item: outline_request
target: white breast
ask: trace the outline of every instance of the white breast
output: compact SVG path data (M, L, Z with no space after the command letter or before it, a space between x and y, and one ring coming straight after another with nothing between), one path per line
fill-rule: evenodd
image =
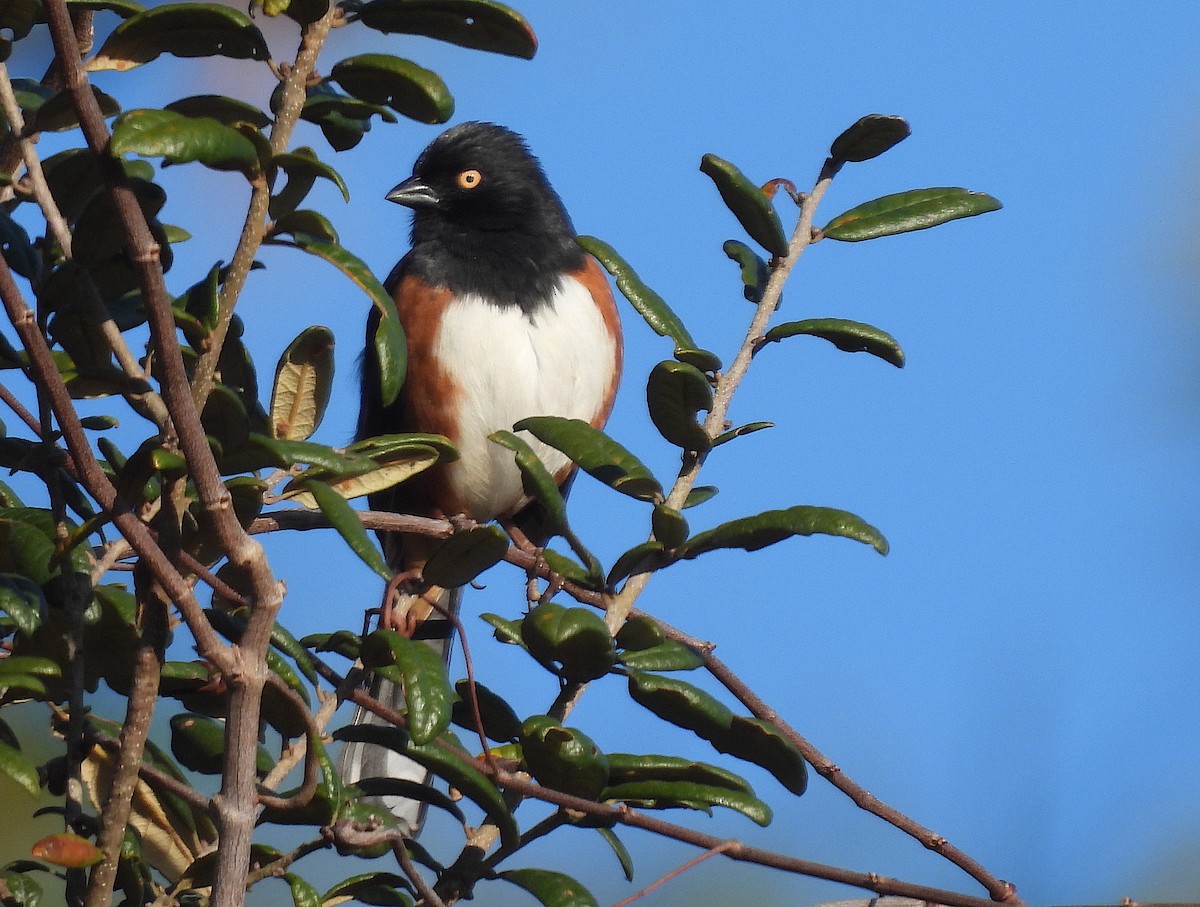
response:
M497 306L476 295L461 296L445 310L435 354L457 386L461 401L459 431L455 439L462 458L450 466L450 481L459 496L470 503L472 517L481 521L512 513L524 497L518 472L511 451L486 440L493 431L511 430L515 422L530 416L549 415L592 420L603 406L615 369L616 347L586 286L566 277L547 305L530 316L513 306ZM562 454L523 434L552 473L568 463Z

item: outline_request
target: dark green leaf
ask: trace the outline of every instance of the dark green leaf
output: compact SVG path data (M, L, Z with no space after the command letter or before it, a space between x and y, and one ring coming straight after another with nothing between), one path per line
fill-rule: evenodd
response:
M901 116L870 114L858 120L835 139L830 150L830 158L838 164L845 162L862 162L881 155L911 134L911 127Z
M673 355L680 362L693 366L703 372L717 372L721 367L721 359L715 354L708 350L676 348Z
M629 671L629 690L631 698L664 720L693 732L710 742L727 738L734 715L726 706L701 689L681 680L638 671Z
M732 722L729 739L725 747L717 747L722 751L741 759L755 763L767 770L787 789L794 794L801 795L805 792L807 784L807 767L803 757L793 744L784 737L778 729L761 719L741 716L736 716Z
M736 438L774 427L774 423L763 421L758 421L737 426L722 433L713 439L712 443L714 447L718 446Z
M473 684L466 679L455 682L455 690L460 698L454 705L453 719L456 724L469 730L475 731L474 711L471 706L472 687L477 700L484 733L492 740L504 743L516 740L521 731L521 723L512 707L500 696L485 686L477 682Z
M405 337L390 296L362 261L339 245L314 240L306 236L296 235L291 243L274 237L271 242L300 249L324 259L334 265L366 292L381 316L373 341L381 373L382 402L386 406L394 402L405 377L407 350Z
M499 873L499 877L524 889L536 898L545 907L598 907L597 902L590 892L574 879L567 875L549 870L528 868L511 870Z
M322 903L319 893L310 883L300 876L292 872L283 873L282 878L288 883L292 896L294 907L321 907Z
M502 560L507 553L509 545L508 537L498 526L474 526L455 534L442 542L433 552L421 571L426 582L445 588L455 588L471 582L480 574Z
M670 549L676 547L686 539L689 531L687 522L680 512L663 504L655 505L652 515L652 527L655 539L664 547Z
M33 130L44 132L62 132L77 128L79 123L71 93L64 90L48 100L40 107L29 125ZM94 86L89 86L94 99L104 118L108 118L120 113L121 108L117 101Z
M125 19L144 10L144 6L135 0L66 0L68 8L72 10L86 10L111 12Z
M693 350L697 346L683 323L660 296L644 284L629 264L608 244L592 236L580 236L575 239L581 247L596 258L613 277L620 291L655 332L661 336L671 337L677 348Z
M509 644L524 646L521 636L522 620L509 620L492 613L483 613L479 617L495 629L495 637L498 641Z
M0 211L0 252L10 268L19 275L28 279L36 277L41 271L41 260L34 249L25 228L13 220L7 212Z
M314 648L319 652L333 651L342 656L351 660L357 659L361 644L361 637L347 630L340 630L333 633L313 634L304 637L299 641L301 645L307 648Z
M0 574L0 610L7 614L20 632L27 636L32 635L41 624L47 608L47 604L40 585L36 582L22 575Z
M372 0L363 5L358 14L359 21L371 28L387 34L396 33L422 35L470 48L529 59L533 58L537 48L537 40L530 25L519 13L494 0Z
M258 168L258 155L255 145L242 133L211 118L194 118L164 110L140 109L126 112L115 120L109 146L111 153L117 156L133 153L148 157L162 157L164 166L195 161L213 169L252 172Z
M287 470L298 462L320 467L333 475L351 475L360 474L374 468L374 462L369 458L335 450L327 446L307 441L276 439L252 433L249 442L261 449L264 458L261 466L268 465Z
M231 97L218 95L197 95L184 98L166 105L163 109L191 118L204 117L214 119L229 127L247 123L257 129L264 129L272 123L271 118L260 109L251 104Z
M592 588L596 584L588 573L587 569L570 557L545 546L542 550L543 557L551 571L559 575L565 580ZM601 567L600 578L603 581L603 571Z
M393 873L375 871L354 876L345 880L330 888L322 897L322 904L339 904L348 899L358 900L362 903L386 906L404 904L411 904L411 900L387 900L388 893L396 897L402 897L396 889L410 890L411 886L407 879Z
M682 509L688 509L699 505L713 498L720 490L715 486L695 486L689 493L683 505Z
M898 367L903 367L905 360L904 354L899 344L890 334L865 323L835 318L818 318L780 324L766 332L763 339L768 342L776 342L795 335L810 335L826 339L844 352L868 352Z
M7 892L6 900L14 907L39 907L43 892L41 887L30 874L16 871L0 870L0 880ZM5 54L5 41L0 38L0 60Z
M356 512L344 498L328 485L323 482L308 482L308 489L312 494L317 505L356 555L368 566L386 581L391 581L392 574L378 549L369 537Z
M675 553L678 558L690 559L708 551L724 548L742 548L748 551L754 551L796 535L822 534L845 537L871 545L881 554L886 555L888 551L888 542L878 530L855 515L843 510L802 505L780 510L770 510L755 516L738 519L696 534L679 547Z
M584 421L551 416L524 418L513 427L516 431L527 430L541 441L560 451L593 477L618 491L638 499L656 502L662 499L662 487L646 467L624 447Z
M697 411L711 411L713 404L712 388L704 374L697 368L682 362L667 360L657 364L651 372L648 380L646 395L649 412L652 422L666 440L689 451L703 452L709 449L711 442L703 426L696 422Z
M646 671L671 671L692 670L702 666L705 662L696 652L682 643L671 640L667 640L659 645L635 651L625 651L618 656L618 661L630 669Z
M614 586L625 578L636 574L650 572L668 564L670 560L663 545L657 541L652 540L639 544L620 555L610 570L607 579L608 585Z
M415 744L428 744L449 726L453 696L447 676L446 669L439 651L423 642L408 639L391 630L379 630L365 637L359 654L365 666L375 668L394 665L402 676L405 698L408 730Z
M609 755L610 765L610 785L656 780L675 781L686 781L753 794L753 790L749 783L735 773L721 767L676 756L614 753Z
M532 608L521 623L521 638L528 650L545 668L569 681L584 682L605 675L615 662L615 648L613 640L602 618L596 612L580 607L568 608L551 601L543 602Z
M524 760L535 779L543 786L586 799L595 799L608 783L608 761L604 754L589 737L577 729L565 727L549 715L536 715L526 719L521 728L520 739Z
M780 219L771 202L758 186L754 184L733 164L712 154L705 154L699 169L713 180L723 200L752 238L775 256L782 258L788 254L788 242Z
M444 123L453 115L454 101L445 84L437 74L405 59L385 54L367 53L348 58L334 65L329 77L351 95L369 103L387 106L405 116L422 123Z
M632 882L634 875L634 868L631 854L612 829L606 828L596 828L598 832L610 847L619 860L626 881Z
M244 14L234 9L213 3L170 3L138 13L125 20L112 32L99 51L86 65L87 71L115 70L124 71L151 61L164 52L183 57L217 56L265 61L270 58L269 50L262 34Z
M319 126L326 139L335 150L342 151L356 146L372 125L372 117L379 116L384 122L397 123L397 117L385 106L369 103L343 94L326 81L309 88L301 114L302 118ZM277 110L276 95L272 95L272 109Z
M655 780L622 783L611 786L603 792L602 799L609 801L620 801L637 807L656 809L683 807L708 811L711 806L721 806L741 812L760 826L767 826L772 818L772 812L766 804L751 794L718 786L710 786L687 781L673 781Z
M306 440L316 429L323 418L331 390L334 371L334 337L332 331L323 326L314 326L306 329L290 343L282 355L276 369L270 408L271 428L274 437L290 440Z
M172 716L170 721L171 731L171 751L180 764L190 770L203 774L220 774L223 768L225 724L204 715L186 712ZM259 745L256 756L256 771L259 777L265 776L274 765L265 748Z
M760 301L770 275L770 270L766 262L746 244L735 240L729 240L724 243L722 248L728 257L739 264L741 277L744 288L743 292L746 299L756 304Z
M0 773L14 782L32 798L37 798L40 793L40 788L37 769L33 762L16 748L6 743L0 743Z
M974 216L1000 209L1002 204L992 196L956 187L935 188L912 190L882 197L858 206L836 217L823 228L822 233L828 238L841 241L855 242L933 227L952 220Z
M284 214L277 219L268 231L268 239L274 239L278 237L291 236L309 243L316 242L338 245L341 240L332 224L325 216L313 210L301 209Z
M348 188L338 172L318 159L312 148L305 147L272 157L272 165L284 171L287 177L287 185L273 196L270 202L270 215L275 218L294 212L306 197L318 178L328 179L339 189L345 201L349 201ZM284 232L277 223L273 232ZM338 241L335 233L331 241Z
M375 798L382 797L399 797L417 800L447 811L461 822L466 822L465 815L450 796L423 782L394 778L376 777L359 779L354 786L358 788L364 796Z

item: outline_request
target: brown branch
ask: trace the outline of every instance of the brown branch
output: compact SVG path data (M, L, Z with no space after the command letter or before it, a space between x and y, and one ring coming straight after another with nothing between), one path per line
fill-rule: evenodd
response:
M100 829L96 844L105 856L93 871L88 886L86 907L103 907L111 903L121 851L143 762L143 755L158 695L165 638L167 632L166 605L153 593L153 582L143 567L135 576L139 606L143 623L134 655L133 673L119 743L116 747L114 774L106 802L101 804Z
M657 835L708 850L717 850L730 859L782 870L788 872L842 883L881 894L911 897L948 907L994 907L994 902L986 899L894 879L874 873L860 872L806 860L746 845L739 841L720 838L648 816L629 808L598 803L545 788L516 774L483 766L481 770L489 774L498 785L517 791L527 797L538 799L606 821L643 829Z
M41 438L41 426L38 420L16 397L6 385L0 382L0 401L7 405L21 421L34 432L37 437Z
M252 183L251 199L241 233L219 295L216 323L209 337L209 346L198 359L194 372L191 393L197 409L202 411L212 388L220 354L223 347L236 305L266 234L271 189L266 174L261 174ZM286 151L307 95L307 84L338 10L337 4L332 3L323 18L303 27L300 46L283 82L279 104L269 139L271 154L276 155Z
M446 905L424 878L414 864L407 851L406 845L403 839L392 840L391 849L401 868L413 884L421 898L421 903L426 907L446 907Z
M281 810L300 809L309 804L316 792L320 778L320 766L313 747L308 745L305 752L305 765L302 783L299 789L287 797L279 797L259 789L258 801L261 806ZM307 735L309 740L319 740L321 731L303 699L280 678L274 674L269 674L266 683L283 696L308 727Z

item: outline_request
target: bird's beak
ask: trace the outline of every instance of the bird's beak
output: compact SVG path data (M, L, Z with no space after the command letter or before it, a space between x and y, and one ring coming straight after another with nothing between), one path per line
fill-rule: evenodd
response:
M404 181L396 186L386 194L385 199L411 208L434 207L440 204L441 200L435 190L415 176Z

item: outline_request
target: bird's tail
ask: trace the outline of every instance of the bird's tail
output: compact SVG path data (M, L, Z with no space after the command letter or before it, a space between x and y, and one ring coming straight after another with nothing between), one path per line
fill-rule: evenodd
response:
M348 742L342 748L338 764L339 774L344 785L356 784L361 780L379 778L425 784L428 780L428 771L412 760L386 747L366 742ZM457 615L463 590L459 589L437 590L437 606L419 625L413 638L421 638L442 655L444 661L448 662L452 649L453 624L439 611L444 608L449 614ZM370 796L370 802L383 806L395 816L404 835L415 838L424 820L425 805L423 801L396 795ZM372 696L388 708L401 713L405 712L405 699L402 687L382 678L370 675L365 683ZM394 611L402 617L419 610L431 610L427 599L434 590L429 590L422 596L401 594ZM389 721L358 705L351 720L353 725L390 726Z

